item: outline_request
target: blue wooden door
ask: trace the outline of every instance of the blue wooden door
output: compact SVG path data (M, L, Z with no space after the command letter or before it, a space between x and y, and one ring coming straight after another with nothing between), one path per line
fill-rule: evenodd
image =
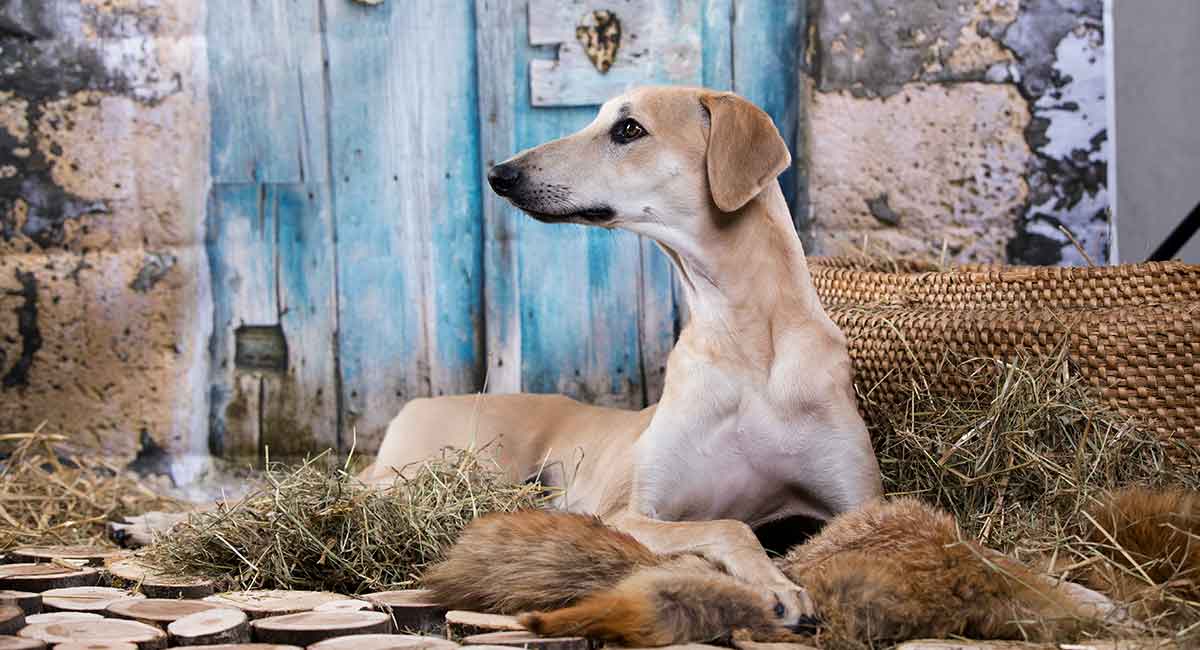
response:
M798 152L804 12L800 0L393 0L374 6L348 0L217 0L210 3L209 36L213 138L208 247L216 306L212 347L212 427L214 447L226 456L286 457L326 447L372 451L393 414L412 397L479 391L563 392L597 403L637 408L659 397L666 357L679 326L680 310L668 261L649 243L629 234L574 226L549 226L529 220L483 189L485 169L516 151L574 131L590 121L599 103L631 84L677 83L736 90L767 108ZM601 75L574 40L575 25L597 8L610 10L622 20L622 43L612 69ZM803 175L789 171L784 191L802 213Z

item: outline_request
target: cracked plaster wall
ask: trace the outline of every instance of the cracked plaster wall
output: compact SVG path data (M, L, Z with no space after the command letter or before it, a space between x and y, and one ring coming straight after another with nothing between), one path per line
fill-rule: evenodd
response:
M1109 257L1103 0L913 0L899 4L884 0L813 0L808 68L813 89L809 115L811 231L817 253L835 254L867 247L872 251L960 262L999 262L1079 265L1087 262L1059 227L1067 228L1094 262L1104 263Z
M47 430L66 433L121 462L151 458L170 459L150 469L170 472L178 482L188 482L206 463L206 349L211 308L202 233L208 181L209 117L203 3L184 0L10 0L0 5L0 432L28 431L45 421Z

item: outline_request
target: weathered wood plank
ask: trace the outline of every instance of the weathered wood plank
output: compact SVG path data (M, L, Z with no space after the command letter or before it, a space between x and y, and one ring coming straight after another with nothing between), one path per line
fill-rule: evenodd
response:
M261 445L269 448L272 459L285 460L339 446L335 358L336 312L332 209L324 185L270 185L265 188L264 206L277 226L276 270L277 314L287 345L287 369L279 373L264 373L261 433Z
M698 85L701 79L701 0L628 0L615 7L601 6L589 0L529 0L529 44L534 45L558 44L558 56L555 60L536 59L530 62L531 101L533 106L595 106L635 85L654 83ZM620 20L622 33L615 63L606 73L600 73L589 60L575 33L576 26L586 14L598 8L612 9Z
M593 403L639 407L643 398L639 368L637 301L639 289L639 243L635 235L573 225L548 226L524 217L516 222L521 248L518 273L519 303L521 310L521 358L524 389L531 392L563 392ZM575 131L592 120L596 107L543 109L534 107L526 100L517 102L514 125L516 149L533 146ZM519 92L527 92L534 50L528 43L528 22L518 21L513 32L516 39L516 86Z
M258 371L239 371L236 363L237 329L246 325L270 325L277 322L278 314L275 286L275 252L276 228L273 215L263 209L264 198L261 185L247 184L215 184L210 194L207 221L206 246L209 258L214 304L214 324L211 354L210 426L216 453L231 459L244 460L258 458L260 437L261 375Z
M476 147L470 136L478 129L471 5L424 0L368 6L360 3L328 2L327 39L330 63L330 114L338 261L339 336L345 428L356 428L360 446L369 450L378 444L386 425L405 401L425 394L476 391L480 382L479 328L482 245L479 236L480 182Z
M733 53L732 32L734 0L705 0L702 25L702 82L705 87L720 90L733 90Z
M311 83L313 75L321 76L319 0L215 0L209 5L207 29L212 119L212 174L215 183L260 181L294 183L304 181L310 170L325 168L323 132L309 129L311 120L323 117L319 106L313 105L322 95L312 93L321 87Z
M797 164L803 154L800 124L803 87L802 68L807 31L806 1L780 3L775 0L734 0L732 32L732 58L733 90L757 104L771 115L793 154L793 166L780 177L782 189L793 215L807 211L807 206L797 206L798 188L805 184L804 179L797 179Z
M486 190L482 200L483 222L483 296L485 308L486 384L489 393L512 393L521 391L521 313L518 301L517 243L518 220L523 217L500 197ZM514 24L522 18L515 0L476 0L477 68L481 173L515 153L514 115L517 103L526 101L527 94L516 91L512 82L516 71Z

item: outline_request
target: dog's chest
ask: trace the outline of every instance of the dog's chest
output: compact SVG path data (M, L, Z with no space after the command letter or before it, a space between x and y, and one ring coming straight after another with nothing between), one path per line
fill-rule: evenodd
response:
M786 484L781 481L781 471L795 454L802 453L803 442L797 435L796 424L780 417L757 398L738 395L734 398L714 399L685 412L666 414L658 430L639 441L638 458L637 500L647 514L665 520L703 520L731 518L749 522L765 521L773 518L788 507Z

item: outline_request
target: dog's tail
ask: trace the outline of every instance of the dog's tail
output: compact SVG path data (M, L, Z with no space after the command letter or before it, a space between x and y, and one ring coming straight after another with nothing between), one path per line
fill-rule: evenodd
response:
M1091 586L1133 606L1135 615L1143 619L1172 613L1171 602L1200 600L1200 492L1180 489L1154 490L1133 486L1110 493L1100 504L1089 511L1087 519L1088 539L1109 561L1092 565L1084 579Z
M430 568L423 577L424 584L438 603L451 608L511 614L570 606L586 596L611 588L639 568L657 566L663 560L631 536L607 526L594 516L545 511L522 511L484 516L469 524L443 562Z

